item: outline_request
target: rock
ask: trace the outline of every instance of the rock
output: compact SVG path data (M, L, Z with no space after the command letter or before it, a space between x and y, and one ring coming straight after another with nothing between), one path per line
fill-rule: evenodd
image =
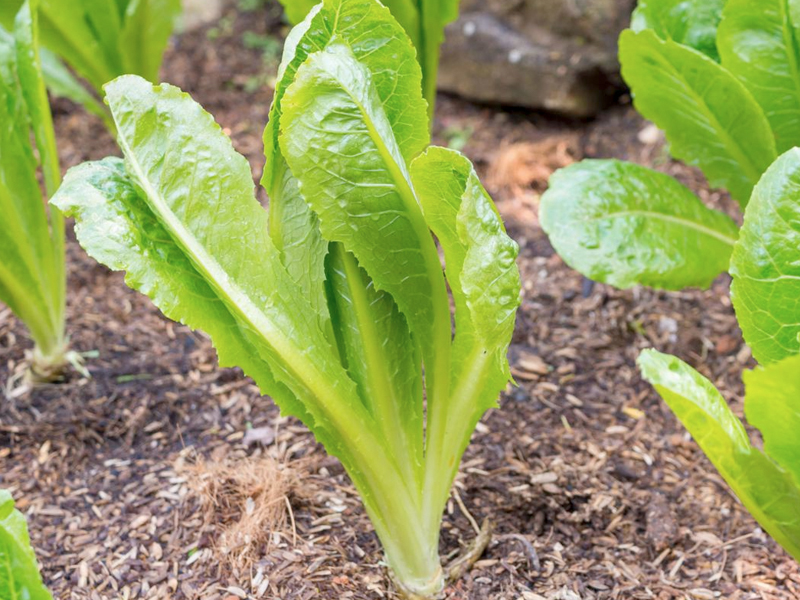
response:
M183 4L183 11L179 26L179 31L191 31L208 24L218 21L222 15L224 6L223 0L182 0Z
M574 117L590 117L607 105L622 84L616 55L618 35L628 24L636 0L462 0L461 19L447 28L447 40L443 46L439 88L481 102L548 110Z

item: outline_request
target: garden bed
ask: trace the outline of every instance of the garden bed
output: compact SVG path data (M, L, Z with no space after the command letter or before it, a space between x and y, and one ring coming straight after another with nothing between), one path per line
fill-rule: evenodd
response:
M728 200L706 190L698 173L670 161L657 135L629 107L619 106L591 124L473 106L453 98L440 98L436 131L439 143L465 143L464 152L476 162L520 246L524 296L511 355L512 370L519 383L482 422L465 457L443 530L443 555L455 553L475 536L474 524L488 517L496 524L495 540L473 570L447 593L453 599L797 598L800 594L800 569L756 525L656 394L640 378L633 362L640 349L653 346L680 356L701 369L741 408L741 369L754 364L742 342L728 298L728 278L720 278L709 292L665 293L589 286L554 254L536 219L537 200L552 169L589 155L625 158L671 172L714 204L727 206ZM220 370L207 337L165 320L146 298L126 288L122 276L97 265L71 240L68 249L70 330L74 348L86 354L91 380L72 374L66 383L7 398L0 405L0 485L11 489L26 514L47 584L58 599L165 598L369 598L392 597L377 542L356 494L338 462L328 457L298 421L281 418L276 407L236 370ZM164 78L186 90L219 120L259 177L263 162L261 136L272 96L264 70L275 69L276 38L283 33L277 6L239 14L231 4L220 23L180 36L166 58ZM101 124L63 101L54 110L63 160L67 166L116 151ZM4 307L0 311L0 379L12 387L29 344L20 325ZM252 518L245 529L231 529L267 506L261 522ZM252 485L253 474L270 485Z

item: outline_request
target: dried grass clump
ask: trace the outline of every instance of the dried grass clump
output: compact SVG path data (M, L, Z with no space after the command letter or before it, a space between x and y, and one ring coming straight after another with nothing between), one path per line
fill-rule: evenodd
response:
M549 177L557 170L573 163L577 154L578 138L573 135L566 135L534 142L521 142L502 145L491 162L486 181L490 188L509 192L513 195L521 195L530 189L542 193L546 188Z
M294 538L294 522L289 498L299 486L300 476L297 468L286 465L269 456L237 456L208 460L199 456L193 464L184 465L182 469L191 495L198 499L203 515L206 530L212 534L213 549L219 560L235 570L242 571L249 569L269 550L273 540L273 534L290 534Z

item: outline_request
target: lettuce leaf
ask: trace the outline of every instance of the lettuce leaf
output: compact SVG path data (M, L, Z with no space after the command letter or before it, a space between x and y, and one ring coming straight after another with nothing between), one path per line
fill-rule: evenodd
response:
M794 149L783 154L768 171L755 189L746 213L740 237L734 249L730 269L733 279L731 293L736 314L746 342L750 345L757 360L762 363L771 363L800 353L800 263L796 257L800 244L800 206L797 201L800 190L800 150Z
M24 516L14 508L14 502L9 492L0 488L0 598L7 600L52 600L52 596L43 584L34 552L31 546L26 522Z
M423 94L429 105L429 115L432 115L436 97L436 85L440 56L440 48L444 40L445 27L457 19L460 0L384 0L383 5L389 9L397 23L403 28L416 49L417 59L422 70L422 86ZM320 3L316 0L279 0L284 7L287 17L292 24L298 25L310 15ZM349 4L355 5L355 2L348 3L337 0L336 4L344 8ZM332 3L325 0L324 4L328 8Z
M589 278L623 289L638 285L674 290L692 286L708 287L719 274L727 270L734 244L738 236L738 226L723 213L708 208L687 188L670 176L630 163L613 160L586 160L554 173L550 180L548 191L541 197L540 221L556 251L569 265Z
M240 365L286 412L302 419L331 453L340 459L361 494L400 589L429 597L442 590L443 576L438 553L439 524L459 462L475 424L510 378L506 356L520 295L515 247L468 160L458 154L427 147L427 117L421 95L421 73L409 41L377 0L327 0L290 35L273 106L273 118L265 133L268 162L264 181L278 206L266 211L256 201L248 163L233 148L211 116L178 89L125 75L105 87L125 160L113 158L72 168L52 203L75 217L77 238L90 254L113 269L127 271L126 282L151 297L168 317L209 332L223 365ZM448 284L456 304L456 334L453 338ZM443 270L433 233L440 239L448 266ZM331 7L338 7L338 20L331 21Z
M633 91L635 109L665 131L673 156L701 169L713 187L725 188L744 207L761 176L777 157L775 142L768 120L748 89L727 70L700 52L669 39L663 41L651 29L635 33L627 29L620 37L620 56L623 77Z
M637 32L648 29L653 31L663 40L671 40L694 49L719 62L719 54L717 46L718 29L726 0L639 0L631 21L631 29Z
M51 114L44 84L38 46L37 2L32 0L23 4L15 20L12 34L0 35L0 210L4 217L4 229L0 241L0 298L27 326L35 342L33 366L39 376L46 379L56 376L65 359L65 291L64 226L62 214L54 207L47 213L38 179L40 165L47 193L52 195L59 185L61 176Z
M41 43L51 53L64 61L92 86L96 93L102 93L102 86L116 77L128 73L139 75L156 82L163 56L176 19L181 10L181 0L37 0L41 31ZM47 61L48 83L53 85L53 91L85 105L92 112L96 113L99 106L95 98L80 93L74 78L69 77L48 57ZM0 24L9 30L13 25L13 19L25 0L4 0L0 5ZM111 124L106 114L103 118L107 125Z
M728 0L723 11L723 19L719 29L718 44L723 66L745 85L764 111L775 135L778 152L782 153L800 143L800 6L795 0L760 0L756 3L746 0Z
M782 365L768 368L746 376L747 387L746 408L754 397L754 407L750 410L765 429L765 435L771 439L767 452L778 450L775 455L768 455L752 446L743 425L731 411L724 399L711 382L679 359L647 349L640 356L638 362L644 378L651 383L681 421L744 505L764 529L796 559L800 561L800 482L788 469L797 470L796 430L790 431L788 438L783 437L774 420L784 413L795 413L797 397L788 393L770 394L776 387L782 385L782 379L791 369L793 382L796 387L800 363L795 359ZM772 412L765 412L764 394L769 394L769 402L778 405ZM790 461L782 467L781 459L789 457Z

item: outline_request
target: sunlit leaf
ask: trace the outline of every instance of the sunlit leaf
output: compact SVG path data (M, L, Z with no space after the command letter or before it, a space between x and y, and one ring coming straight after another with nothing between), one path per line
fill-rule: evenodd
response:
M593 280L610 284L623 289L638 285L677 290L690 286L708 287L715 277L727 269L738 231L736 224L724 214L708 208L687 188L670 176L630 163L612 160L586 160L554 173L550 180L548 191L542 197L540 211L541 224L559 255L573 268Z
M660 40L653 31L646 30L639 33L624 31L620 38L620 57L623 77L632 90L637 111L665 131L673 156L701 169L713 187L726 188L744 207L761 175L777 157L774 136L764 113L743 84L719 64L699 52L670 40Z

